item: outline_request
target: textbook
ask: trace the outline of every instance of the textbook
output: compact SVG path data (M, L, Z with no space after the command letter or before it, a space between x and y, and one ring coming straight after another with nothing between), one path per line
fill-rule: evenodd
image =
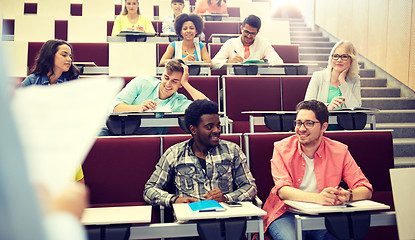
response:
M189 203L189 207L193 210L192 211L204 212L217 211L224 211L225 209L220 203L214 200L203 200L197 202Z
M288 200L284 200L284 203L290 206L294 212L299 213L304 213L312 215L317 215L320 213L348 212L362 211L377 210L385 210L390 209L390 206L384 204L369 200L364 200L347 203L341 205L331 206L326 206L314 203L301 202L297 201Z
M242 63L246 64L267 64L269 63L259 60L247 60Z

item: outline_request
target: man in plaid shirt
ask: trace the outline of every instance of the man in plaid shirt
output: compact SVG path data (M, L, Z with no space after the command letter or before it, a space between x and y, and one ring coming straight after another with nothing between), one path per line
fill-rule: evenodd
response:
M234 143L219 139L221 131L217 104L208 100L195 100L187 109L185 113L185 122L192 135L192 139L176 144L168 149L163 155L156 166L156 169L146 184L144 192L144 199L149 203L153 205L171 206L174 203L189 203L205 199L210 200L215 200L219 202L230 202L245 201L253 199L257 192L255 181L247 165L246 157L239 146ZM164 190L169 181L174 181L175 193L173 194Z

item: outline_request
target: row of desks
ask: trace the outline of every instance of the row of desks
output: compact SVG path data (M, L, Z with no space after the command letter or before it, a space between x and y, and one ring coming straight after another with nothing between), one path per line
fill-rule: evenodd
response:
M122 228L128 228L124 230L130 232L129 239L145 239L175 237L182 237L199 236L201 225L204 220L223 221L233 218L246 218L246 233L257 233L260 240L264 240L263 223L261 216L266 215L265 211L249 202L242 202L242 207L229 207L225 204L221 203L227 210L220 212L193 212L190 208L188 204L173 204L173 207L177 222L171 223L151 223L151 218L152 206L115 207L105 208L94 208L86 209L81 222L85 225L89 226L94 225L111 226L118 226L115 224L132 224L130 225L118 225ZM325 229L324 217L320 216L302 215L295 215L296 235L297 239L302 239L302 231ZM396 225L396 219L395 212L371 212L371 217L370 226L381 226ZM142 223L140 226L134 223Z
M127 130L128 126L125 124L132 124L137 125L138 123L140 127L181 127L184 131L188 132L184 125L184 113L173 113L128 112L124 113L112 113L109 117L109 121L113 121L113 126L117 125L119 130L114 130L111 132L116 132L122 135L128 135ZM275 123L272 123L273 126L279 125L280 130L276 130L271 127L268 127L272 130L282 132L286 132L292 130L293 126L292 123L296 116L296 111L247 111L241 113L249 115L250 132L255 132L255 126L260 125L266 125L265 120L266 116L276 116ZM329 111L329 124L338 124L338 117L350 117L350 122L355 128L361 130L369 123L372 130L376 130L376 114L380 110L374 109L372 110L362 110L348 111L344 110L340 111ZM232 120L225 116L224 113L219 113L223 133L232 133ZM357 122L353 114L361 114L360 118L364 117L366 121L365 122L363 128L361 126L364 124ZM132 121L131 119L136 119Z

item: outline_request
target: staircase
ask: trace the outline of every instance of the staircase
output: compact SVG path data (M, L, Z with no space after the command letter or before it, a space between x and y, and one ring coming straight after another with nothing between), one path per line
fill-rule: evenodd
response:
M402 96L401 88L391 87L386 78L377 77L376 70L365 68L365 63L359 60L360 70L359 74L361 79L362 106L365 107L381 109L379 114L376 115L376 126L378 130L389 129L393 129L393 139L395 163L395 167L415 167L415 94L412 92L410 96ZM330 52L335 43L330 41L329 37L325 37L322 32L314 31L306 26L303 19L294 18L290 18L291 44L299 44L299 48L300 62L307 63L314 63L318 65L318 68L309 69L309 74L315 71L326 67Z

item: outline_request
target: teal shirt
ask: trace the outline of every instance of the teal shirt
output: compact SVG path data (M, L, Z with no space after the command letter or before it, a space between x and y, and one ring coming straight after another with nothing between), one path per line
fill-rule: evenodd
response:
M116 97L111 107L110 112L113 112L113 109L120 103L125 103L131 105L137 105L141 104L146 100L152 100L156 102L161 109L170 108L172 112L184 112L187 108L193 101L187 99L184 95L176 92L171 96L164 100L159 99L159 89L161 80L154 78L150 76L144 76L142 77L137 77L130 81L126 86Z
M196 59L195 61L203 61L201 60L201 56L198 56L196 49L195 50L192 54L196 55L195 56L195 60ZM200 51L202 51L202 48L206 45L201 42L199 42ZM176 46L175 42L171 42L170 44L174 49L176 52ZM182 54L182 58L185 58L186 56ZM173 60L175 55L176 54L173 54Z
M337 97L342 96L342 94L340 90L340 89L335 87L330 84L329 89L328 97L327 99L327 103L330 104L333 98ZM338 108L336 109L340 109L342 108ZM342 105L343 107L343 104Z

